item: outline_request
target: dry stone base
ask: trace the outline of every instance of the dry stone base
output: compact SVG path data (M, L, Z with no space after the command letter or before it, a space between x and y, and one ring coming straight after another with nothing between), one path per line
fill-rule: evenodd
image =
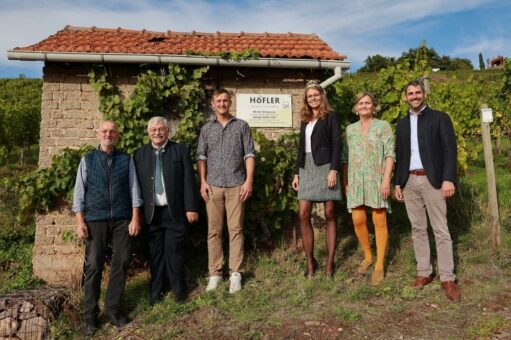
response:
M0 339L40 340L47 338L49 334L49 325L54 320L61 310L67 298L66 294L61 289L46 289L42 290L22 291L9 294L0 298Z
M36 222L36 227L35 244L33 250L33 270L34 276L43 280L52 285L71 285L78 282L82 278L84 252L83 251L83 246L77 242L74 238L75 218L67 206L62 206L61 208L51 213L38 215Z
M58 249L41 247L34 247L33 266L33 272L34 276L43 280L51 285L74 285L79 282L83 272L83 255L81 254L64 255L58 252ZM35 255L40 252L50 252L54 254L45 254Z

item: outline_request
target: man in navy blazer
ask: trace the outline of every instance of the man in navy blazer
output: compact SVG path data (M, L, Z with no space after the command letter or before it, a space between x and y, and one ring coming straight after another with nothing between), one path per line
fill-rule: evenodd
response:
M427 217L428 215L434 233L437 251L437 258L441 284L448 298L454 301L460 301L460 294L459 289L455 282L452 242L447 223L447 209L446 200L455 193L457 158L457 150L455 133L450 117L445 113L431 109L424 102L426 96L423 84L419 81L412 81L405 86L405 97L410 109L408 115L398 123L396 133L395 195L398 200L405 202L407 213L412 226L412 237L414 244L418 275L412 285L415 288L421 288L431 282L434 278L430 257L430 251L427 227Z
M144 211L145 221L148 226L148 241L151 255L150 264L151 279L150 288L150 302L152 306L161 300L165 291L165 281L169 281L177 302L183 302L186 298L186 288L183 270L185 238L189 224L198 221L198 212L194 171L189 151L186 145L174 142L168 139L169 135L168 122L164 117L154 117L149 120L147 130L151 142L135 151L134 158L142 195L144 199Z

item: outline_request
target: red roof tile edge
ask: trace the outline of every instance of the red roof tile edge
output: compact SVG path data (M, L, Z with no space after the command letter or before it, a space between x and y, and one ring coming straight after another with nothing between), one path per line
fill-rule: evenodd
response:
M336 60L344 60L348 57L336 52L315 34L291 33L249 33L242 31L238 33L222 33L217 31L213 33L199 32L177 32L169 30L165 32L126 29L121 27L115 28L79 27L67 25L62 30L35 44L24 47L17 47L12 50L17 51L52 52L71 53L75 52L84 53L91 53L99 51L88 51L83 45L91 42L85 41L80 46L80 40L72 40L74 36L68 37L74 32L96 32L100 34L97 38L102 38L101 33L105 33L112 37L111 33L126 34L134 41L140 39L140 35L150 35L152 40L156 37L181 37L185 39L191 37L201 37L217 39L223 38L227 39L232 38L263 38L262 44L266 44L263 48L267 53L274 52L269 55L261 55L261 58L269 57L278 58L301 59ZM125 49L124 54L146 54L169 55L187 55L187 53L179 53L161 51L165 48L155 45L154 41L151 46L138 47L138 51ZM187 46L187 50L197 51L205 55L209 53L214 56L211 45L200 44ZM230 51L241 50L243 46L249 46L243 49L251 48L248 42L232 41ZM119 53L111 51L114 46L110 46L106 40L102 40L103 46L99 46L105 50L98 53L111 54ZM305 49L312 45L316 48ZM270 40L278 38L277 42ZM288 37L292 40L284 40Z

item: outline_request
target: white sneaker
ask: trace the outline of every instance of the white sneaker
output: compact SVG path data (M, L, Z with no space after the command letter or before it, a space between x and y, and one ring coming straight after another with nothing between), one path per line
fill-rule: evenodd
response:
M206 289L207 292L215 290L221 282L222 278L221 276L210 276L209 279Z
M229 293L233 294L241 290L241 274L238 272L233 272L230 277L230 284Z

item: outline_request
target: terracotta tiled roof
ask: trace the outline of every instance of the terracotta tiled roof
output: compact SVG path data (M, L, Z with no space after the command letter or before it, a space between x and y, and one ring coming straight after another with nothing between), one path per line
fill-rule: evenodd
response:
M346 56L337 53L315 34L303 34L289 33L285 34L265 33L229 33L175 32L171 31L163 32L156 32L144 30L139 31L120 28L115 29L71 27L67 25L64 29L33 45L15 48L14 51L57 52L100 53L185 55L189 54L214 55L220 52L241 52L250 48L256 49L261 58L284 58L334 60L345 60Z

